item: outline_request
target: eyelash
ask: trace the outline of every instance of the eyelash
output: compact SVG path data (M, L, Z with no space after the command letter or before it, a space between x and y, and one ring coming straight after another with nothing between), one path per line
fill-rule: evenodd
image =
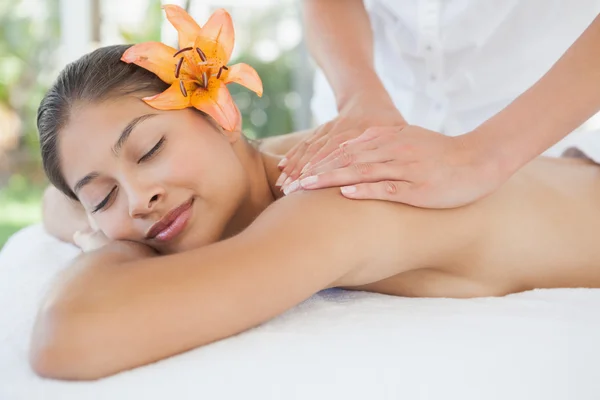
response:
M150 159L159 150L160 150L165 141L166 140L164 136L157 142L157 143L154 147L138 160L138 164L144 161L146 161Z
M111 195L116 191L117 187L118 186L114 186L112 190L109 193L94 209L91 213L95 213L99 211L104 208L110 199Z
M138 164L142 162L146 161L150 159L160 150L166 139L164 135L157 143L154 147L138 160ZM110 199L112 194L116 191L117 187L116 185L103 200L93 209L92 213L95 213L103 209L107 204Z

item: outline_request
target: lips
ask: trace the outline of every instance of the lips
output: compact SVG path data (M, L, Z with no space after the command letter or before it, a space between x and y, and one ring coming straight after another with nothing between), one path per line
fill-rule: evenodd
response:
M191 215L191 207L193 203L193 199L191 199L172 210L168 213L159 221L154 224L149 230L146 235L146 239L153 239L161 241L167 241L172 239L178 235L185 227Z

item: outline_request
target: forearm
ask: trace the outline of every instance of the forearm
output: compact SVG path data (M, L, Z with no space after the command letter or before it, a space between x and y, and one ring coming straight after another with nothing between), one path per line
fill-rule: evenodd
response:
M154 251L146 246L131 242L115 241L96 251L81 254L68 269L61 274L48 294L37 317L32 336L30 356L32 366L38 374L48 377L66 379L77 379L96 378L88 371L103 371L103 365L97 365L98 356L94 356L92 344L95 336L100 335L103 331L112 329L110 323L120 323L116 318L98 318L98 304L104 304L112 294L110 288L114 289L115 277L113 273L127 263L157 255ZM82 364L74 365L73 359L83 359L90 362L89 370L80 369ZM94 321L109 322L109 325L99 326ZM118 313L117 307L103 312Z
M390 97L378 76L374 67L373 35L369 18L362 0L303 0L303 15L309 51L323 71L334 91L339 111L343 109L345 104L354 96L365 95L374 99L379 103L393 105Z
M60 192L54 186L50 186L45 190L42 202L42 208L43 225L47 232L63 241L73 243L73 234L77 231L82 231L89 227L88 219L84 209L80 204L68 198Z
M504 109L477 128L469 135L477 147L481 147L484 152L499 152L497 159L503 160L501 167L508 176L578 127L600 109L600 51L600 17L597 17L580 37L541 79Z
M340 225L358 226L366 221L367 214L353 212L356 202L341 201L334 195L324 198L319 196L286 198L269 208L244 232L229 239L192 250L166 256L146 258L135 249L122 249L111 243L101 250L82 256L61 280L41 311L34 329L32 352L32 363L36 372L44 376L66 379L94 379L159 360L238 333L274 317L337 281L343 276L372 258L372 248L364 245L372 236L362 232L357 235L349 229L337 233L340 245L322 245ZM307 236L317 219L327 228L310 234L315 244L298 253L297 237ZM349 243L363 243L360 253L346 251Z

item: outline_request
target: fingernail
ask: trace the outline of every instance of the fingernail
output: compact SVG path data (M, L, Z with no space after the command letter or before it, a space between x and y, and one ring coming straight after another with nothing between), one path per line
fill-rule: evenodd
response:
M277 186L282 186L283 183L288 177L286 173L281 173L279 178L277 180L275 184Z
M300 186L302 186L304 188L309 187L315 184L318 180L318 176L314 175L313 175L300 180Z
M296 190L299 188L300 184L298 180L295 180L287 186L284 190L284 194L287 195Z
M278 167L282 168L286 166L288 162L287 158L285 157L281 159L278 165Z
M344 194L351 194L356 192L356 186L343 186L345 187L341 187L341 192Z
M288 184L292 182L292 181L291 177L287 177L283 183L282 186L282 188L285 188Z
M309 170L309 169L311 165L311 164L312 163L308 162L301 171L301 175L302 174Z

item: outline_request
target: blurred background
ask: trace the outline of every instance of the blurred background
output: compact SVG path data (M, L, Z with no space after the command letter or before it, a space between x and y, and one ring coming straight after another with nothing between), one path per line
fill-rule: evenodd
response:
M41 195L47 183L41 165L36 125L36 113L38 104L58 73L65 65L97 47L111 44L150 41L161 41L176 47L177 33L164 18L161 3L177 4L185 8L202 25L216 8L224 7L232 14L236 31L236 43L231 65L241 58L257 70L263 81L264 95L260 98L239 85L229 85L237 104L243 113L244 131L248 137L261 138L311 127L310 104L313 68L303 43L298 1L292 0L8 0L0 0L0 248L14 232L41 219Z

